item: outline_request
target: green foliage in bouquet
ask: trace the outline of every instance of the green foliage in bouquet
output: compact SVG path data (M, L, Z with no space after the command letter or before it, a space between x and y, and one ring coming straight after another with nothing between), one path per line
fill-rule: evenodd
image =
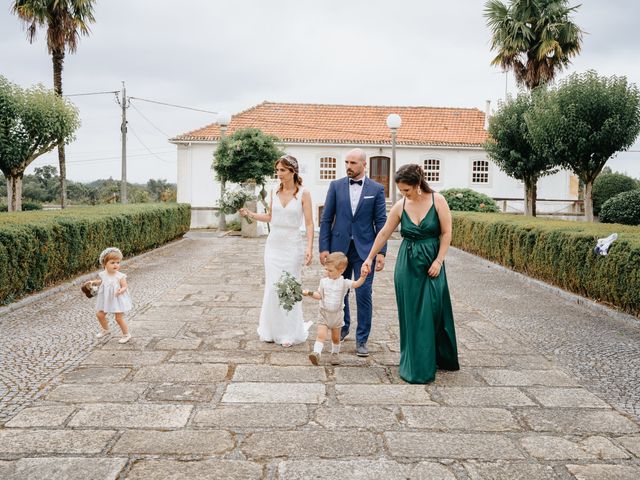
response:
M218 202L222 214L234 214L245 205L246 201L251 201L256 199L256 196L242 189L237 189L235 190L227 190ZM252 221L249 217L245 217L248 224L252 223Z
M280 306L288 312L292 310L295 303L302 301L302 285L291 273L284 271L283 272L279 279L275 284L279 299Z

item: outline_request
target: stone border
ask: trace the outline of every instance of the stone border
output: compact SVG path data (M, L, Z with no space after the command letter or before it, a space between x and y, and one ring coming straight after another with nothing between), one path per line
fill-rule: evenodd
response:
M605 305L573 293L571 293L559 287L544 282L515 271L497 263L492 262L480 256L465 251L456 247L451 246L450 248L455 250L461 254L473 257L486 266L514 276L528 284L537 286L558 296L573 303L583 306L596 312L602 313L616 320L632 323L636 327L640 321L640 318L614 309Z
M39 301L47 298L59 292L69 288L78 286L86 281L96 277L98 270L93 271L44 290L27 296L8 305L0 308L0 323L2 320L2 316L20 309ZM147 251L122 261L122 265L125 266L131 261L144 258L150 254L169 247L178 242L183 242L190 231L187 231L182 238L167 243L159 247Z

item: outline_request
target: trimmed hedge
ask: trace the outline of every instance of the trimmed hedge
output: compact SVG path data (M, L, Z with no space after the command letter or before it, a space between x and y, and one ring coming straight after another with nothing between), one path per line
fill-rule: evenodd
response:
M619 173L600 174L595 180L593 184L592 195L594 215L599 215L601 208L605 202L623 192L639 189L640 185L635 179L627 175Z
M190 223L190 206L186 204L137 204L71 208L53 211L6 213L0 216L0 304L6 304L25 294L37 291L83 272L98 268L98 256L103 249L109 246L115 246L121 249L126 257L157 247L181 236L188 231Z
M640 228L616 224L597 224L507 215L453 212L453 246L501 264L514 270L583 296L612 305L630 314L640 316ZM607 236L614 232L618 232L618 240L611 245L608 256L597 255L593 252L597 239Z
M600 220L604 223L616 223L639 226L640 224L640 189L636 189L629 191L623 192L607 200L602 206L600 213Z

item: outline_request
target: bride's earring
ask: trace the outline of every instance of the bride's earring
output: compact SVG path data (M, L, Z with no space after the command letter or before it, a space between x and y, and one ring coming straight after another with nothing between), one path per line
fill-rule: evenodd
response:
M418 187L417 190L418 195L422 195L422 191L420 187Z

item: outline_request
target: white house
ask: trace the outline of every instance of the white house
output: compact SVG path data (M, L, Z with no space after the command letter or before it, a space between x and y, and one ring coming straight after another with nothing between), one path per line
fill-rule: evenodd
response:
M500 171L487 157L482 145L486 138L485 113L477 109L454 108L372 106L276 103L265 102L232 116L227 135L241 128L254 127L279 138L285 151L298 159L305 187L310 190L314 204L314 220L317 224L330 181L345 175L344 158L354 146L364 149L368 157L368 175L383 185L390 194L391 133L386 124L386 117L392 113L400 115L402 123L397 132L396 167L409 163L417 163L424 167L429 184L436 190L451 188L471 188L498 200L509 211L522 211L522 201L506 200L523 198L523 184ZM212 169L213 154L221 133L218 124L213 124L175 137L169 141L177 145L178 164L177 181L177 201L192 204L192 228L198 228L218 225L216 203L220 196L220 188ZM566 170L541 179L538 185L538 199L565 200L565 203L538 203L538 212L557 211L570 205L577 199L578 187L576 178Z

